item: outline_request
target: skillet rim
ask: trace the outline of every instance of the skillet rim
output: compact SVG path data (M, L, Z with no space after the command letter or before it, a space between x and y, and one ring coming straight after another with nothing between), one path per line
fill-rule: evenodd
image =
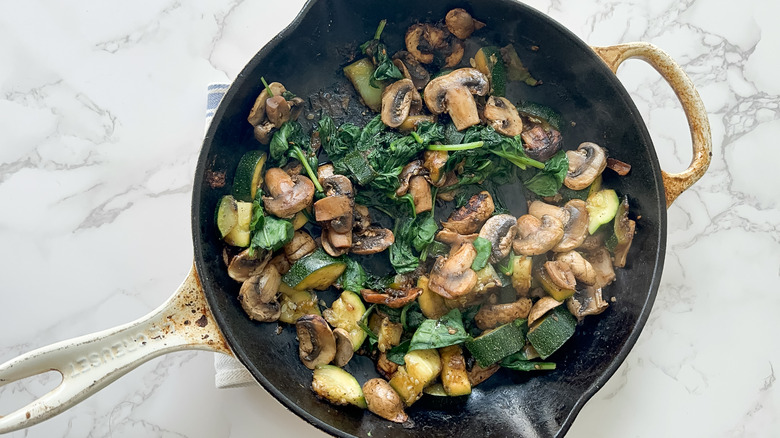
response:
M250 77L244 73L254 69L264 58L298 29L304 19L318 2L328 0L308 0L293 20L256 53L242 69L227 91L223 99L226 104L218 107L204 139L196 167L191 208L192 216L192 233L196 268L202 280L203 291L217 324L233 354L249 369L254 379L286 408L318 429L334 436L349 437L353 436L324 422L303 409L275 387L257 368L244 350L233 345L240 336L235 333L229 321L221 310L214 291L206 287L209 272L204 259L204 240L201 234L201 188L205 182L205 171L208 167L207 158L211 149L213 138L230 102L234 100L238 90ZM637 341L647 321L658 292L664 264L667 233L667 221L665 200L658 195L653 206L659 213L657 250L648 293L641 307L638 318L629 333L623 346L593 383L583 391L561 423L555 436L564 436L585 404L614 374L626 358ZM545 13L523 3L512 0L494 0L499 3L520 9L547 23L550 28L581 48L586 55L596 59L602 74L619 93L619 98L632 112L636 127L647 144L655 191L660 194L664 193L660 166L650 134L633 101L617 77L588 45L570 30Z

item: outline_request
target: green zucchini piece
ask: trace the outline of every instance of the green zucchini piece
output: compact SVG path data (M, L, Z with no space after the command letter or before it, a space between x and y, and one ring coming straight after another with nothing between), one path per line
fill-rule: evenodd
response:
M230 195L225 195L220 200L217 206L215 220L221 238L225 238L234 228L238 222L238 206L234 197Z
M516 106L519 113L537 121L544 122L559 132L564 123L561 114L550 107L534 102L524 101Z
M428 395L440 397L445 397L449 396L445 390L442 383L434 383L424 388L423 393Z
M499 361L505 357L519 351L524 347L526 334L528 329L526 320L521 318L488 331L473 339L466 341L465 345L480 366L487 367Z
M380 88L375 88L370 83L371 77L375 69L374 65L369 58L362 58L343 68L344 73L351 82L366 106L378 113L381 109L381 103L382 93L384 89L384 82L379 82Z
M252 203L248 202L236 201L237 211L237 222L233 228L224 236L223 240L230 245L240 247L248 247L251 239L250 226L252 215Z
M535 86L539 84L539 81L535 79L521 61L515 49L511 43L501 49L501 53L503 60L506 65L506 72L508 80L513 81L522 81L531 86Z
M398 370L389 381L390 386L400 395L406 406L410 406L419 399L422 395L424 388L430 384L440 375L442 368L440 357L436 349L412 350L404 356L405 365L399 366Z
M350 291L343 291L339 297L331 305L331 307L321 312L323 316L329 324L335 328L342 328L348 332L353 345L353 350L357 351L363 343L368 334L360 327L359 322L367 310L361 298L356 294Z
M254 201L257 190L263 185L263 168L267 158L267 154L258 150L250 150L243 155L238 164L234 178L233 185L233 196L238 200L248 202Z
M326 253L323 249L318 247L316 250L295 262L284 276L282 280L288 285L298 290L308 290L312 289L323 290L328 288L336 281L346 268L346 264L343 260L335 258Z
M363 151L355 150L346 155L343 160L344 165L348 168L360 185L366 185L378 176L377 172L372 168Z
M589 223L588 230L590 234L594 234L601 225L608 223L614 218L617 212L620 202L615 191L611 189L603 189L588 197L586 203L586 210L588 211Z
M534 324L527 333L528 340L543 360L551 355L567 341L574 333L577 322L576 318L566 309L566 306L558 306L552 310L543 318Z
M344 405L351 404L361 408L366 409L367 405L362 388L354 376L341 368L331 365L318 365L313 372L312 390L320 397L336 405Z
M494 46L487 46L479 49L475 55L475 68L487 76L490 84L490 95L500 96L501 97L505 96L506 84L507 78L505 65L499 48Z

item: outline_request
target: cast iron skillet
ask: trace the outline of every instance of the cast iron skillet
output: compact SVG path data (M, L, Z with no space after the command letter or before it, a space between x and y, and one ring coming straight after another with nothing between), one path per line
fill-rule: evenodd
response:
M233 354L244 363L259 383L290 409L315 426L331 434L344 437L559 436L564 435L585 402L609 379L633 346L649 314L660 280L666 244L666 207L707 170L710 153L709 127L701 100L687 77L667 55L651 45L639 43L592 49L552 19L526 6L509 0L455 1L414 1L310 0L293 23L252 58L228 91L207 134L196 171L192 206L195 267L174 296L157 310L136 321L123 326L39 349L0 365L0 385L54 369L63 374L61 385L27 406L0 419L0 433L27 427L58 414L147 360L170 351L193 348ZM638 217L637 232L625 269L618 270L616 282L605 291L617 300L600 316L586 318L570 341L550 358L559 364L553 372L521 373L502 370L467 396L449 399L425 397L408 410L414 427L404 427L358 409L332 406L315 398L309 387L312 373L299 362L293 327L276 334L277 325L250 322L236 300L239 285L227 276L214 223L214 211L218 198L230 192L230 185L221 183L220 176L231 175L244 151L259 148L245 119L262 86L260 77L280 81L300 96L314 95L344 81L341 70L360 43L368 39L381 19L389 20L383 36L391 51L402 48L402 35L413 21L439 21L452 7L464 7L488 26L474 34L474 44L514 45L531 73L544 82L536 88L510 83L507 97L535 101L559 110L570 124L564 132L565 148L575 148L581 141L594 141L608 148L610 155L632 164L630 175L618 178L605 172L606 184L629 196L632 213ZM661 171L652 142L634 104L613 73L624 60L634 56L650 63L669 81L681 101L691 127L694 155L690 168L678 175ZM376 375L372 361L357 355L346 367L361 383ZM513 205L522 205L523 197L517 190ZM323 294L327 302L336 296Z

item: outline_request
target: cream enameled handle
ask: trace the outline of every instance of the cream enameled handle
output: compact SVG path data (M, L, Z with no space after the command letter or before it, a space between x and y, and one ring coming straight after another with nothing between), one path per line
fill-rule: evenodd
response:
M710 127L706 110L699 95L690 79L676 62L666 53L652 44L636 42L606 47L591 47L614 73L626 59L636 58L645 61L657 70L662 77L667 81L677 96L686 115L692 139L693 157L689 167L682 172L673 174L662 171L663 180L666 196L667 209L677 197L702 177L708 168L711 160L712 151Z
M0 418L0 434L28 427L52 417L68 409L148 360L169 352L187 349L209 350L231 354L229 349L213 318L203 293L195 267L170 299L156 310L133 322L114 328L50 345L30 352L0 365L0 386L50 371L58 371L62 376L62 382L56 388L26 406Z

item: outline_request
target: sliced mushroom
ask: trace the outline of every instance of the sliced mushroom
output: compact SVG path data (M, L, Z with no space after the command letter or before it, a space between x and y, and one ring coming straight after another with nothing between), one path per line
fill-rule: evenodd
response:
M284 254L289 263L293 263L312 252L317 248L316 242L314 240L306 231L300 230L296 230L291 241L284 245Z
M459 131L480 123L479 114L476 103L472 95L484 96L489 91L489 84L486 76L474 68L462 68L431 80L425 88L424 93L424 99L427 107L433 114L440 114L446 112L450 115L455 126Z
M574 290L576 286L576 279L570 267L565 263L561 261L546 261L543 266L548 278L557 286L562 289Z
M527 318L532 306L532 301L528 298L521 298L514 302L503 304L486 304L482 306L476 314L474 319L478 328L485 330L495 328L500 325L508 323L520 318Z
M458 247L466 243L473 243L480 234L475 233L466 235L462 235L456 232L446 228L444 228L435 234L435 240L449 245L452 247Z
M332 330L336 344L336 353L332 362L334 366L343 367L352 359L354 353L354 349L349 332L342 328L336 328Z
M284 123L290 120L291 116L291 109L290 105L282 95L276 95L266 100L266 115L269 121L277 127L279 127Z
M580 321L586 316L598 314L602 313L609 305L602 297L602 289L589 286L585 288L577 291L570 297L566 301L566 305L570 312Z
M485 26L485 23L476 20L465 10L461 8L455 8L448 12L445 17L445 23L449 31L459 39L467 39L475 30L479 30Z
M410 181L412 177L425 174L426 170L421 160L413 160L404 166L399 176L399 186L395 193L399 197L404 196L409 190Z
M313 369L318 365L322 365L329 364L335 357L337 349L334 335L330 327L325 319L319 315L308 314L303 316L296 321L296 331L299 342L299 356L303 364L309 369Z
M421 91L430 80L430 75L429 73L412 54L407 51L399 51L393 56L394 60L394 64L399 63L403 66L403 70L408 74L408 78L411 79L417 89Z
M376 368L378 373L384 378L389 379L395 374L398 369L399 365L389 360L385 352L380 352L377 359L376 364Z
M448 151L438 151L426 150L423 155L423 167L427 170L430 183L436 187L441 187L445 181L443 169L449 157Z
M356 204L353 210L353 226L354 234L361 234L371 226L371 222L370 213L367 206ZM355 240L353 235L353 241Z
M487 191L483 191L472 196L465 205L452 212L447 221L441 223L443 227L464 235L470 234L478 231L493 213L495 208L491 195Z
M265 175L265 185L270 196L263 196L264 205L267 212L281 218L290 218L296 213L302 210L311 204L314 194L314 185L307 177L300 175L290 176L285 171L280 168L270 168Z
M606 153L601 147L594 143L590 142L585 142L580 144L576 151L567 151L566 154L569 161L569 167L568 172L564 180L564 184L569 188L573 190L581 190L587 188L603 171L606 167Z
M278 82L271 82L268 87L263 89L258 96L248 116L247 121L253 126L258 126L266 117L266 106L267 100L271 97L268 91L270 88L272 96L281 96L286 90L282 84Z
M262 322L272 322L277 320L281 314L281 306L277 299L278 292L281 281L281 276L274 266L269 264L263 270L260 274L252 276L242 284L239 292L238 299L242 307L251 319Z
M560 262L565 263L569 268L576 280L581 283L587 285L594 285L597 281L597 273L592 264L579 253L575 251L569 251L567 252L557 254L555 259Z
M431 188L427 180L424 176L415 176L410 179L409 192L412 196L415 207L415 213L419 214L427 211L431 211L433 206L432 193Z
M419 62L425 64L435 64L443 68L453 67L459 63L463 57L465 46L463 42L452 35L448 30L432 24L418 24L411 25L405 36L405 42L407 51Z
M313 210L316 220L336 233L343 234L351 233L353 225L353 217L352 202L347 196L341 195L334 195L332 196L327 196L314 203Z
M413 114L413 109L409 115L404 121L397 129L401 132L406 133L416 130L419 124L423 122L436 123L436 116L428 114ZM422 102L422 98L420 97L420 102Z
M271 256L270 252L263 250L254 250L254 253L248 249L245 249L229 260L228 269L228 275L236 281L243 282L247 280L251 277L260 273L265 267Z
M546 128L538 124L534 124L521 133L521 137L523 141L524 150L529 157L543 162L548 160L556 153L560 150L562 143L562 137L560 132L550 127Z
M325 252L334 257L338 257L346 253L349 249L351 245L342 246L346 242L347 236L345 235L340 235L327 228L323 228L322 231L320 241L321 245ZM334 240L340 246L336 246L333 242ZM348 238L351 240L351 233Z
M379 293L369 289L361 289L361 295L365 302L373 304L382 304L392 308L400 308L414 301L422 292L422 288L416 288L397 289L393 288L387 289L383 292Z
M401 79L386 87L382 94L381 113L381 119L384 124L393 128L400 126L410 113L414 93L416 93L416 89L413 83L410 79Z
M320 183L322 184L326 178L333 176L335 173L334 165L331 163L326 163L328 164L323 164L318 167L317 172L317 176Z
M350 199L350 205L352 205L351 201L354 197L353 185L349 179L343 175L336 174L323 177L318 175L318 178L322 184L325 195L329 197L332 196L344 196ZM323 168L323 174L327 171Z
M635 232L636 222L628 217L629 206L627 197L624 197L619 206L615 218L615 222L614 231L617 238L617 244L614 250L614 258L613 262L615 267L624 267L626 263L627 255L632 243Z
M514 240L513 244L513 248L516 253L528 256L544 254L549 251L560 241L564 234L564 227L560 220L550 215L544 215L541 219L539 227L534 231L523 237Z
M429 289L445 298L454 299L468 294L476 285L478 280L476 272L470 268L477 254L476 250L473 245L469 243L465 243L456 249L454 248L447 257L439 257L434 264L430 276Z
M507 99L503 97L490 96L488 99L484 109L484 115L489 124L498 132L505 135L513 137L522 134L523 122L515 106Z
M253 131L254 137L262 144L268 145L272 139L273 130L275 129L275 125L274 125L269 121L265 120L259 124L254 126Z
M539 201L532 202L529 206L528 213L540 219L543 215L553 216L563 222L564 227L564 235L552 250L556 252L565 252L578 248L585 240L588 235L588 215L585 201L578 199L572 199L566 203L563 207L558 207Z
M527 320L529 327L533 325L534 322L542 318L546 313L564 303L558 301L551 297L546 296L541 298L533 305L529 314Z
M401 398L388 382L380 378L374 378L367 381L362 388L369 411L385 419L398 423L403 423L407 421L408 417L404 410L404 404Z
M491 250L490 263L496 263L508 256L512 248L512 244L516 236L517 228L517 221L514 216L506 214L499 214L489 218L482 227L479 233L479 237L486 239L491 242Z
M487 367L481 367L476 361L468 372L469 381L473 387L483 382L497 372L500 367L498 363L491 365Z
M593 287L602 288L612 283L616 277L609 251L605 247L600 248L587 254L587 259L595 271L596 273L596 281Z
M284 253L280 253L269 260L268 264L273 266L276 268L280 275L283 275L290 271L291 264Z
M351 250L352 254L365 255L378 253L388 248L394 241L394 236L391 230L375 226L371 226L359 233L353 233Z

